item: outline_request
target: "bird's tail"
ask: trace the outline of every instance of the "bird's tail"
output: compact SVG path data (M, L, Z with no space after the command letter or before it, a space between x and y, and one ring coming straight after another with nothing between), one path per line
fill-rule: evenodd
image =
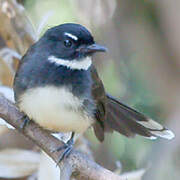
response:
M107 95L108 101L108 108L107 116L105 124L105 128L109 129L109 128L119 132L120 133L126 136L131 137L132 137L137 134L146 137L150 139L155 139L159 137L167 139L172 139L174 136L173 132L169 130L153 120L144 116L144 115L131 108L128 107L109 95Z

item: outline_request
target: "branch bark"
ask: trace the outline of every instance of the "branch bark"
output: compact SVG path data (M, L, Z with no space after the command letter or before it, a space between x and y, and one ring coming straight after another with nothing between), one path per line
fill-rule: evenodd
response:
M44 151L57 163L58 163L58 159L60 156L61 152L53 152L53 150L64 144L60 141L54 137L48 132L39 127L39 126L32 121L22 130L19 125L23 122L24 116L24 114L20 112L16 106L5 98L4 96L0 95L0 116L4 119L10 124L15 127L18 131L31 140ZM67 168L66 167L68 166L68 172L69 174L64 175L63 179L69 179L72 173L76 177L80 178L94 180L122 180L122 178L114 173L102 167L88 158L87 156L75 150L73 150L69 157L62 162L62 163L58 165L62 170Z

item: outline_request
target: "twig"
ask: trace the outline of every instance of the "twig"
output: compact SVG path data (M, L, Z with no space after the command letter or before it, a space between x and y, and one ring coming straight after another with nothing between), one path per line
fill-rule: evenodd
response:
M31 140L38 146L43 150L57 163L61 152L53 152L53 150L64 144L60 141L54 137L48 132L39 127L39 126L32 121L22 130L20 127L20 125L23 121L24 114L20 112L16 106L5 98L4 96L0 95L0 117L4 118L7 122L13 126L20 132ZM78 177L83 177L84 179L95 180L121 180L122 178L114 173L102 167L91 160L85 155L75 150L73 150L69 157L62 162L63 164L59 164L59 168L68 166L71 167L68 171L69 175L66 177L70 177L71 173L72 173Z

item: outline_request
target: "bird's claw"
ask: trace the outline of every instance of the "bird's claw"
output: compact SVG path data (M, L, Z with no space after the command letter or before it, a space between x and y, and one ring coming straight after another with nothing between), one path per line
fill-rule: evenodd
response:
M57 163L57 165L64 159L68 157L70 154L73 148L74 142L74 141L75 140L71 139L67 141L68 142L63 145L52 151L52 152L56 152L59 151L64 150L64 153L63 151Z
M60 162L61 164L61 161L69 157L70 154L73 148L73 146L67 146L64 151L61 155L59 159L58 158L57 166Z

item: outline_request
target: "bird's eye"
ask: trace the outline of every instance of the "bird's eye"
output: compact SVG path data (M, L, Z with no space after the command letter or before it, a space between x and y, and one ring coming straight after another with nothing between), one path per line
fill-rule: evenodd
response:
M70 40L66 39L64 42L64 46L67 47L71 47L72 46L72 42Z

